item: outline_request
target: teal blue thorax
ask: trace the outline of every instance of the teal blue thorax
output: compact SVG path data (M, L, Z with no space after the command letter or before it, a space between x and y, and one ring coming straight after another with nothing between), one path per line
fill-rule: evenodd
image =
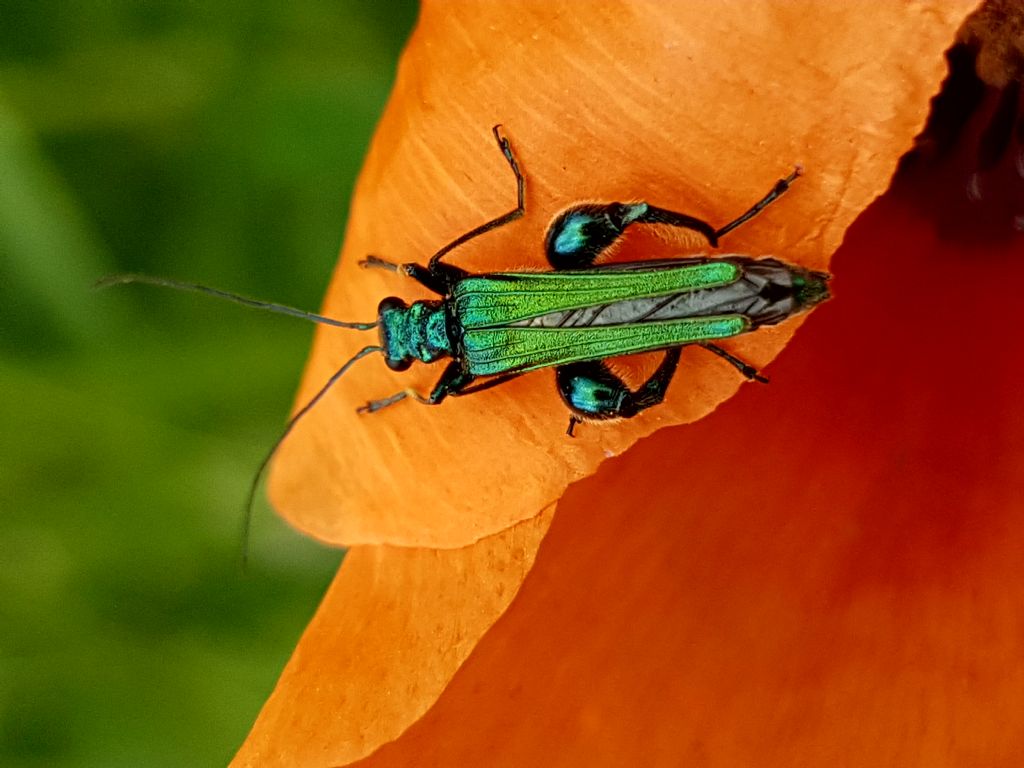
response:
M391 369L398 371L406 369L414 361L429 363L453 354L448 332L444 308L442 301L418 301L409 306L399 299L391 297L383 300L378 308L380 336L386 362Z

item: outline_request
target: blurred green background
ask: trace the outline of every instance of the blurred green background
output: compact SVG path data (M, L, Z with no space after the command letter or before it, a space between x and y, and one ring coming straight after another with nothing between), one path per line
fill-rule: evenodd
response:
M250 571L243 576L238 563L242 504L251 474L285 420L313 331L303 323L190 295L137 286L92 292L91 282L110 272L139 271L194 280L311 309L318 307L341 242L350 192L417 11L412 0L374 4L373 0L203 3L117 0L4 0L0 13L0 521L0 766L190 766L226 764L245 735L342 557L288 530L259 503Z

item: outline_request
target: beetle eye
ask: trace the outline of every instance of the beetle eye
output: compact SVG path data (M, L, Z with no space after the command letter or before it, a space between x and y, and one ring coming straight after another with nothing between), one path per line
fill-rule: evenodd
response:
M407 304L401 299L397 297L386 297L379 302L378 309L378 314L382 314L387 311L392 310L400 310L407 309Z

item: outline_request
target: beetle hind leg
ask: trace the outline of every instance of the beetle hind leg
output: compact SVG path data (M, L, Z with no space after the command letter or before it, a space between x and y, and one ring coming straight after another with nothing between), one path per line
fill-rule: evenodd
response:
M600 255L613 245L628 227L635 223L667 225L696 231L705 237L711 246L717 246L716 230L710 224L692 216L652 206L645 202L629 203L615 203L605 204L585 204L574 206L562 212L548 228L545 243L545 250L549 263L557 270L585 269L590 267Z
M803 171L798 165L791 174L777 181L770 191L737 218L717 229L705 221L690 215L653 206L645 202L628 203L584 204L574 206L561 213L549 227L544 245L549 263L557 270L585 269L591 267L599 256L615 243L631 224L663 225L694 231L703 236L710 246L717 248L720 238L756 216L785 193Z
M619 418L630 418L647 409L661 403L676 372L682 348L677 347L667 351L662 362L650 377L637 390L632 390L600 360L580 362L559 366L556 370L556 380L559 392L572 414L567 432L572 437L575 426L585 420L601 420Z

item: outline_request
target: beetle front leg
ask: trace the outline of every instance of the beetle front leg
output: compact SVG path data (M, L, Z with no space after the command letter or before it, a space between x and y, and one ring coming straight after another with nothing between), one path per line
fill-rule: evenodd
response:
M429 404L436 405L443 401L447 396L458 394L474 381L475 376L464 371L458 361L451 361L445 370L427 399Z
M361 414L370 413L375 413L383 409L408 398L424 404L429 404L429 400L412 389L406 389L385 398L369 401L364 405L357 407L356 411Z
M406 399L411 399L421 404L428 405L439 405L448 395L457 395L471 383L476 378L469 374L464 372L458 362L454 361L448 365L429 396L424 396L412 389L405 389L386 398L370 401L364 405L357 408L358 413L374 413Z
M632 390L600 360L582 362L559 366L556 371L556 380L560 395L573 413L566 433L572 437L574 426L584 420L600 420L616 418L630 418L647 409L661 403L676 372L682 349L677 347L667 351L662 362L650 377L636 390Z
M444 296L448 295L454 283L468 275L465 271L447 264L441 264L432 269L413 262L400 264L382 259L374 255L369 255L364 259L358 262L359 266L365 268L375 268L388 270L411 278L435 293Z

